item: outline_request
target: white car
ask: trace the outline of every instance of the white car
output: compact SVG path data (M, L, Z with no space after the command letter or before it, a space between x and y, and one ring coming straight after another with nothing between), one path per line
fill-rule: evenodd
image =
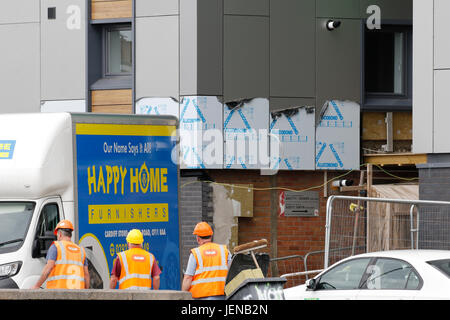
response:
M450 299L450 250L395 250L369 253L352 256L339 261L302 285L284 289L285 299L290 300L344 299L353 300L374 300L403 299L407 300L418 299Z

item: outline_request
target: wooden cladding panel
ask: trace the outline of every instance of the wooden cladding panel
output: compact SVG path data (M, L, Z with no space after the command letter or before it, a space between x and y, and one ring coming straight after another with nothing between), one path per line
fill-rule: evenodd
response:
M133 113L132 106L132 93L131 89L124 89L120 90L96 90L91 92L91 97L92 113L110 113L131 114Z
M362 118L363 132L363 140L386 140L387 136L386 131L386 125L385 121L386 113L384 112L363 112ZM412 112L393 112L393 136L394 140L412 140Z
M91 19L94 20L105 19L109 19L132 18L132 0L92 0L91 5Z
M132 114L132 105L112 105L110 106L92 106L92 113L99 113L118 114Z

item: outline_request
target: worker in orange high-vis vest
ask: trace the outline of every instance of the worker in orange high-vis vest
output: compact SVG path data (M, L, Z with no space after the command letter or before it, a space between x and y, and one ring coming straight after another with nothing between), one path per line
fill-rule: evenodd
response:
M87 289L90 285L90 280L86 255L84 248L81 247L71 241L72 233L74 230L73 224L68 220L62 220L57 225L54 232L58 240L54 242L47 252L47 263L42 272L40 277L32 289L39 289L46 280L46 289Z
M149 290L151 289L158 290L160 285L160 277L161 271L157 263L156 263L154 255L141 248L144 241L142 232L137 229L133 229L128 234L126 238L129 250L119 252L116 259L115 259L110 281L110 288L114 290L119 282L119 289L126 289Z
M193 233L196 237L199 247L192 249L185 274L183 279L182 290L191 292L193 298L207 300L221 300L225 299L225 295L224 291L226 278L228 271L228 267L231 261L231 255L225 245L220 245L212 242L213 231L207 222L201 222L196 225Z

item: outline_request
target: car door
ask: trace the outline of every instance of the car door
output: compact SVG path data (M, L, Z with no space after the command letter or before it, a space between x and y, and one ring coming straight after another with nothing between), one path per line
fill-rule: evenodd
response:
M365 277L361 285L361 289L357 295L357 300L410 300L416 297L422 285L422 279L412 265L403 260L390 258L378 258L367 268Z
M332 267L318 278L317 277L314 289L308 289L305 293L305 299L333 300L340 299L352 300L356 299L359 288L362 278L365 274L371 260L371 257L365 258L356 258L347 260Z
M54 229L59 221L63 218L62 203L61 199L57 197L46 199L41 203L38 220L35 228L33 246L27 265L29 268L28 276L23 285L24 288L31 287L38 279L46 263L46 254L49 247L53 241L52 237Z

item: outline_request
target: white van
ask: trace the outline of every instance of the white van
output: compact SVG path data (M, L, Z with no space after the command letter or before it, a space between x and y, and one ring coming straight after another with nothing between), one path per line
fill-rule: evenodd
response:
M57 113L11 114L0 115L0 288L30 288L36 283L46 262L45 256L49 247L55 239L53 232L59 220L67 219L74 223L75 231L72 240L87 249L92 288L107 288L113 260L118 252L126 249L126 235L128 230L138 228L144 231L144 247L155 255L159 263L175 271L167 275L170 279L161 280L161 289L179 289L181 281L178 206L178 192L179 170L176 161L171 160L176 146L178 121L173 117L125 115L111 115ZM165 230L157 234L152 230Z

